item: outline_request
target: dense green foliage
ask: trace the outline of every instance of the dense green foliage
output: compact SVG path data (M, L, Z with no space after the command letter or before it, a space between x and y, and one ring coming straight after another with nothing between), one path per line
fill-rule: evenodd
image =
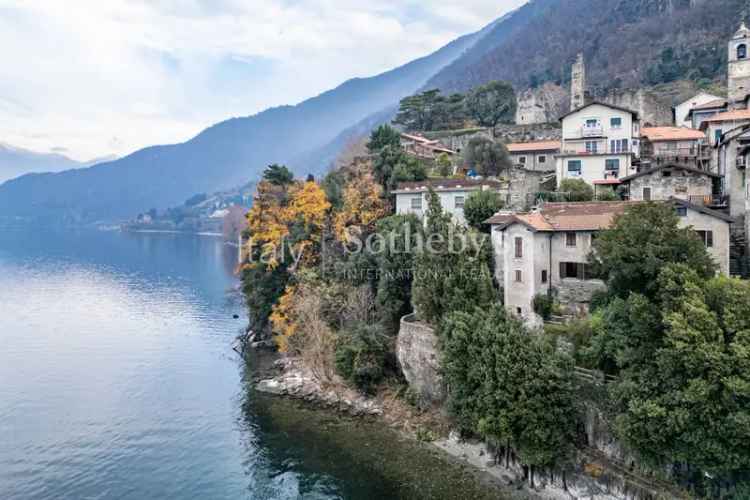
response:
M414 278L412 292L412 301L420 318L436 325L445 314L455 311L468 311L477 306L488 306L496 301L497 295L494 289L489 265L491 249L486 235L454 225L449 214L443 212L438 196L434 191L429 191L428 199L427 221L425 227L425 246L416 256L414 262Z
M508 151L504 144L492 140L485 137L475 137L469 141L465 151L465 159L468 166L478 174L484 176L497 176L502 172L510 169L512 165Z
M294 175L285 165L272 164L263 173L263 179L275 185L282 186L290 184L294 179Z
M466 118L463 95L455 94L447 97L442 95L438 89L434 89L401 99L399 111L393 122L410 131L424 131L458 129L463 127Z
M447 315L440 328L441 342L444 355L444 371L447 383L451 389L449 405L452 413L464 431L478 434L503 446L515 449L523 464L542 467L551 466L566 461L570 456L575 435L576 413L572 380L572 360L557 351L553 345L529 333L517 319L509 316L501 305L488 308L478 308L470 312L455 312Z
M475 229L489 233L490 226L484 222L504 207L504 203L499 193L492 191L479 191L472 194L465 200L464 207L464 216L468 224Z
M383 332L379 325L370 325L360 324L349 332L344 332L340 335L335 354L335 363L337 371L348 381L364 392L371 393L384 376L386 360L389 350L389 339Z
M599 313L602 320L597 323L591 349L594 358L618 374L618 380L610 386L610 394L616 413L616 429L620 438L631 446L646 460L655 466L682 463L714 475L724 475L750 471L750 283L723 277L705 279L687 265L669 264L660 271L650 298L635 292L626 299L616 298Z
M399 147L401 139L400 134L396 129L386 124L378 127L372 132L366 147L370 153L375 153L389 146L393 148Z
M594 191L592 187L582 179L563 179L560 183L557 190L560 193L564 193L565 199L571 202L577 202L592 201L594 198Z
M713 276L717 267L703 245L692 229L679 227L679 219L673 207L666 203L649 203L632 206L622 215L617 218L612 228L601 232L594 242L594 250L590 258L600 275L607 277L607 285L611 294L625 298L632 292L642 293L650 298L656 294L656 280L660 271L669 263L684 263L704 278Z
M552 314L554 306L554 299L547 293L539 293L533 298L532 305L534 312L538 315L544 320L549 320Z
M400 147L386 146L378 152L374 162L374 171L376 178L383 188L385 193L389 193L397 187L398 183L403 182L419 181L427 179L427 171L422 162L417 159L407 155Z
M284 292L289 277L285 266L280 266L274 269L269 269L259 266L246 266L241 271L240 275L249 318L249 325L255 332L262 332L267 330L272 309Z
M501 123L514 123L517 105L515 92L512 85L507 82L493 81L478 87L469 92L466 97L466 106L469 116L475 120L479 126L489 127L494 131L495 126Z

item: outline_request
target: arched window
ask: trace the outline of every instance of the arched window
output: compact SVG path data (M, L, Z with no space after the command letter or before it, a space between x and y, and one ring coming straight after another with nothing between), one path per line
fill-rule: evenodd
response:
M747 45L745 44L740 44L737 48L737 59L746 59L747 55Z

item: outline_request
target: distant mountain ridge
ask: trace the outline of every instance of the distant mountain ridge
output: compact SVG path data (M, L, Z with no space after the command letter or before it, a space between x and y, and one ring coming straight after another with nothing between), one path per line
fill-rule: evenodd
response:
M56 173L27 175L0 185L0 216L44 218L74 223L122 220L153 208L161 209L179 204L192 194L217 191L246 183L257 178L266 165L273 163L288 163L299 174L324 170L325 164L312 164L304 159L327 145L346 129L387 108L421 88L431 76L466 52L486 31L482 31L457 39L430 55L374 77L352 79L333 89L298 105L273 108L250 117L234 118L213 125L185 143L145 148L118 160L102 163L89 168Z
M28 173L49 172L55 172L68 169L84 167L91 164L73 160L61 154L51 153L41 153L17 147L4 143L0 143L0 184L6 181Z

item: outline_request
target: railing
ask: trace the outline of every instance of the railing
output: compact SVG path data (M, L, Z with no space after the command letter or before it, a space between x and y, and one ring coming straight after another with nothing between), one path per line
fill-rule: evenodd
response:
M725 207L729 205L729 195L689 195L688 200L691 204L708 207Z
M602 136L604 131L602 126L598 126L594 127L583 126L581 129L581 137L595 137Z

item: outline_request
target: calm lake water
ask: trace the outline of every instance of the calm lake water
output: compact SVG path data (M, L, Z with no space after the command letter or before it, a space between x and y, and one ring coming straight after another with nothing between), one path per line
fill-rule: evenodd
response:
M241 299L233 292L235 252L216 238L205 236L108 232L0 229L0 497L4 499L128 499L447 498L496 497L458 466L448 466L426 448L399 439L396 434L375 424L344 420L285 401L263 397L250 390L248 366L231 350L231 342L246 322Z

